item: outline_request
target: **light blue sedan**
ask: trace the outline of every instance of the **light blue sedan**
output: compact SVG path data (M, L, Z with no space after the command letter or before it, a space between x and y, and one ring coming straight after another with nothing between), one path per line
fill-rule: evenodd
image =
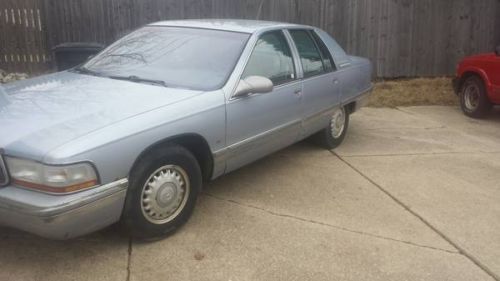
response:
M122 38L82 65L74 69L5 85L0 91L0 224L55 239L67 239L93 232L120 221L133 237L148 239L161 238L173 232L187 221L195 206L202 184L310 136L329 150L337 147L345 137L349 122L349 116L362 106L371 90L372 65L367 59L347 55L331 36L316 27L272 22L232 20L159 21L141 28Z

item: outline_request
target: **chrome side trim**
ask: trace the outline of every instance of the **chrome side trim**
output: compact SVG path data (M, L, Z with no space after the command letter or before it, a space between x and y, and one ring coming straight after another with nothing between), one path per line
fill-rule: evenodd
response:
M342 106L353 102L358 101L361 99L366 97L371 94L371 93L373 89L373 85L370 86L370 87L360 92L361 93L357 95L346 100L342 102Z
M213 156L214 160L214 163L218 163L221 164L226 161L228 157L227 154L228 150L229 149L225 148L218 151L214 152Z
M313 124L317 122L323 117L328 118L328 122L330 120L331 116L335 110L335 109L339 108L339 105L337 105L332 107L315 114L309 116L304 119L303 124L304 127L308 127L311 124Z
M339 66L339 68L343 68L351 65L351 62L343 62L345 63L341 63Z
M285 133L289 130L292 130L296 128L300 128L301 124L301 120L295 120L280 126L243 140L228 146L229 147L224 148L213 153L214 164L218 166L224 165L226 161L249 149L252 147L257 146L263 142L265 142L272 136L274 139L277 135Z
M225 173L226 169L227 149L228 148L225 148L212 153L212 157L213 155L213 170L211 180L213 180L220 176L221 176Z
M300 120L296 120L286 123L285 124L263 132L257 135L253 136L241 141L231 145L226 148L230 150L231 151L233 151L252 143L253 143L270 135L274 135L279 132L285 131L289 129L295 125L300 125Z

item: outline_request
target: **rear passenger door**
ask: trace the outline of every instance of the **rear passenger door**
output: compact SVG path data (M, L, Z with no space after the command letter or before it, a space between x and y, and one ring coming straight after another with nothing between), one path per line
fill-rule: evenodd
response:
M319 37L313 30L305 29L290 29L289 31L299 55L302 68L303 78L303 102L304 106L303 115L303 136L307 136L327 127L331 118L331 112L340 104L339 91L339 82L335 73L335 65L331 55L326 46Z

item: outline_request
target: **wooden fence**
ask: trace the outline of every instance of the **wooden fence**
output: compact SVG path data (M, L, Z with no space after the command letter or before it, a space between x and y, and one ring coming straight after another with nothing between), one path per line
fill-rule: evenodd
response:
M453 73L457 62L464 56L475 53L491 51L500 41L500 0L282 0L0 0L0 68L12 71L40 72L50 70L50 49L59 43L83 41L109 44L124 34L146 23L162 20L192 18L233 18L274 20L308 24L320 27L332 34L349 53L370 58L374 64L376 77L404 77L449 75Z
M37 73L46 72L50 66L50 54L48 46L46 42L47 34L44 8L40 0L0 0L0 69L11 71L16 71L32 73Z

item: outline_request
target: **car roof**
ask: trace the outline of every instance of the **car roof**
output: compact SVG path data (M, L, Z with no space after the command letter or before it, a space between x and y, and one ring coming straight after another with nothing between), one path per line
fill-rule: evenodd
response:
M150 26L170 26L179 27L200 28L220 30L227 31L249 33L254 33L263 30L280 28L297 27L307 27L307 26L295 24L278 22L254 20L230 19L197 19L195 20L183 20L163 21L150 24Z

